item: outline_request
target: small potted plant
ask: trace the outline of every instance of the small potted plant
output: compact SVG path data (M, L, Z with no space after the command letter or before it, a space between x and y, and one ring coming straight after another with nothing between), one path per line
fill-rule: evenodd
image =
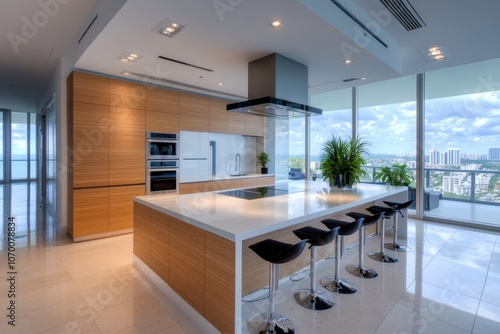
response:
M261 172L262 174L266 174L268 173L268 169L267 164L268 164L270 160L269 155L265 152L261 152L263 153L258 154L256 158L256 163L261 166Z

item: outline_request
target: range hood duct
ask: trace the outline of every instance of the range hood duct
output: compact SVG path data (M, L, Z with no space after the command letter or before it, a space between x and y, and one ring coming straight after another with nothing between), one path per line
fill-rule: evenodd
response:
M276 53L264 57L253 61L248 64L248 101L233 103L227 105L227 111L277 118L287 118L302 117L306 115L321 115L323 110L313 107L307 105L308 97L308 67L293 60Z

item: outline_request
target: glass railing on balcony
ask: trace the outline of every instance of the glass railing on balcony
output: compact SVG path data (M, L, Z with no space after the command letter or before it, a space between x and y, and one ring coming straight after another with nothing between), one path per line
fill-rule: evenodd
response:
M426 191L440 192L440 199L452 200L494 205L500 205L500 171L439 168L425 168L425 185ZM384 166L366 166L362 167L367 171L368 176L362 179L362 182L369 183L377 183L374 177L376 171ZM415 169L408 168L411 170L416 173Z

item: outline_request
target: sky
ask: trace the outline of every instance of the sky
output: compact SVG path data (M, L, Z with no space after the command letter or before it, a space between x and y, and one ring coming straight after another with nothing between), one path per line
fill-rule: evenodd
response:
M490 92L427 100L425 110L425 153L434 148L442 152L450 148L459 148L461 153L472 153L487 154L489 148L500 148L500 91ZM408 102L388 105L360 108L358 120L358 132L360 136L371 143L369 149L371 153L405 154L416 152L416 121L415 102ZM311 117L311 152L313 156L320 154L322 143L334 134L343 138L351 136L351 110L341 110L339 111L324 111L322 116ZM304 140L304 119L298 119L290 121L290 155L303 154Z

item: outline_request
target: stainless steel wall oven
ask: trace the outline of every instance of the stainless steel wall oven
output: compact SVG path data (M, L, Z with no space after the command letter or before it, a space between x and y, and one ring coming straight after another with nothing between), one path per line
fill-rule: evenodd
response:
M146 135L146 153L147 157L146 166L146 195L154 194L177 193L179 189L179 143L177 134L155 133L149 131Z

